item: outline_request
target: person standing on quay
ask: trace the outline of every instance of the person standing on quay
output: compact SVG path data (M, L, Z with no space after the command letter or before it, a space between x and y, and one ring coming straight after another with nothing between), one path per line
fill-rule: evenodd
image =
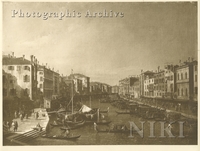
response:
M18 127L18 123L19 122L15 121L15 131L17 131Z
M10 130L10 124L8 120L6 124L6 125L8 129L9 132Z
M28 119L28 114L25 114L25 118Z
M35 116L37 116L34 118L38 119L39 117L39 113L37 111Z
M21 113L20 116L21 122L23 119L23 115Z
M14 116L16 119L18 117L17 112L18 111L15 111Z
M13 120L12 123L13 130L15 133L15 122Z

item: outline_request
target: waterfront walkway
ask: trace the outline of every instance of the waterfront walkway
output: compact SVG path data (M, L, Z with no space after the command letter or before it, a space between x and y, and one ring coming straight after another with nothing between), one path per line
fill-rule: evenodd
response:
M193 115L192 115L178 111L167 109L166 108L166 112L169 112L178 113L187 118L188 118L192 119L197 120L197 116ZM140 104L147 105L154 108L162 108L160 107L148 104L143 102L138 99L137 100L129 99L130 100L136 103ZM125 97L124 99L126 99Z
M6 139L21 145L26 145L27 141L29 140L29 141L38 137L39 135L37 134L41 134L45 133L46 127L48 123L49 119L48 115L46 111L46 109L42 109L38 108L36 109L34 109L34 113L32 113L32 115L27 118L29 119L24 118L23 120L20 120L20 118L14 119L13 120L18 122L18 128L16 132L13 131L13 127L10 128L10 132L7 133L11 135L3 139ZM39 123L42 128L42 131L40 132L36 131L38 130L33 130L33 128L35 128L38 123ZM39 116L36 120L35 116L35 113L38 112Z

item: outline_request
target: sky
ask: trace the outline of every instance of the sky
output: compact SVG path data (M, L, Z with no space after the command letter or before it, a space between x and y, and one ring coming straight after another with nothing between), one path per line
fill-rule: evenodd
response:
M40 64L48 64L49 67L59 71L60 74L69 75L72 68L74 73L80 73L90 77L90 81L96 81L114 85L118 84L120 80L132 75L139 75L142 70L156 70L159 65L163 69L166 63L178 64L179 60L185 61L190 57L197 59L197 3L183 2L170 2L166 3L162 2L133 2L121 3L117 2L93 3L85 3L81 2L77 3L43 3L39 2L31 3L3 2L3 51L14 52L16 57L20 57L25 54L25 58L30 59L30 55L35 55ZM81 13L81 17L62 18L62 20L54 17L44 20L43 16L39 17L33 17L33 12L45 13L56 12L66 12L66 10L72 13L73 11ZM88 10L91 12L99 12L108 11L123 13L123 17L84 17ZM20 11L25 14L27 12L32 15L29 17L19 17ZM14 12L19 12L15 15L11 14Z

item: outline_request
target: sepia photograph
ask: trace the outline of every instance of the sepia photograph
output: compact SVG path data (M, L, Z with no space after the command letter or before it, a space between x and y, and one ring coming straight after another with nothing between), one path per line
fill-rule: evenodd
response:
M198 5L197 1L149 2L22 2L2 1L2 108L2 147L21 146L82 146L105 145L110 146L125 145L148 146L161 145L166 146L175 145L198 146Z

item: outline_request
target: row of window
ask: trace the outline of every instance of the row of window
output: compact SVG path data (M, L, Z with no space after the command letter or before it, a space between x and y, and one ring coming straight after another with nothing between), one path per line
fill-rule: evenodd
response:
M146 80L143 82L148 83L148 82L151 83L149 82L154 82L154 79L149 79L148 81Z
M163 96L163 93L159 92L154 94L155 93L151 93L145 92L145 95L148 96L155 96L153 95L158 96Z
M181 89L176 90L178 91L178 96L188 96L188 90L189 89L185 88L185 93L183 88L182 87Z
M164 71L163 73L157 74L156 77L164 76Z
M9 93L9 95L14 96L18 95L17 94L16 88L15 90L14 88L9 90L9 91L7 89L3 88L3 96L7 96L8 95L8 91ZM28 96L30 93L30 89L26 88L25 90L24 88L23 94L24 96Z
M17 71L21 71L23 68L23 70L27 70L30 71L30 67L28 66L22 66L24 67L20 66L17 66L17 70L16 68ZM16 66L8 66L8 70L15 70L15 67Z
M29 75L25 75L24 77L23 75L23 82L30 82L30 76ZM10 84L14 84L15 82L16 81L11 79L10 82ZM5 76L3 76L3 81L5 84Z
M177 76L178 81L179 80L188 79L188 73L186 71L185 76L186 77L183 77L183 73L179 74L178 72Z

